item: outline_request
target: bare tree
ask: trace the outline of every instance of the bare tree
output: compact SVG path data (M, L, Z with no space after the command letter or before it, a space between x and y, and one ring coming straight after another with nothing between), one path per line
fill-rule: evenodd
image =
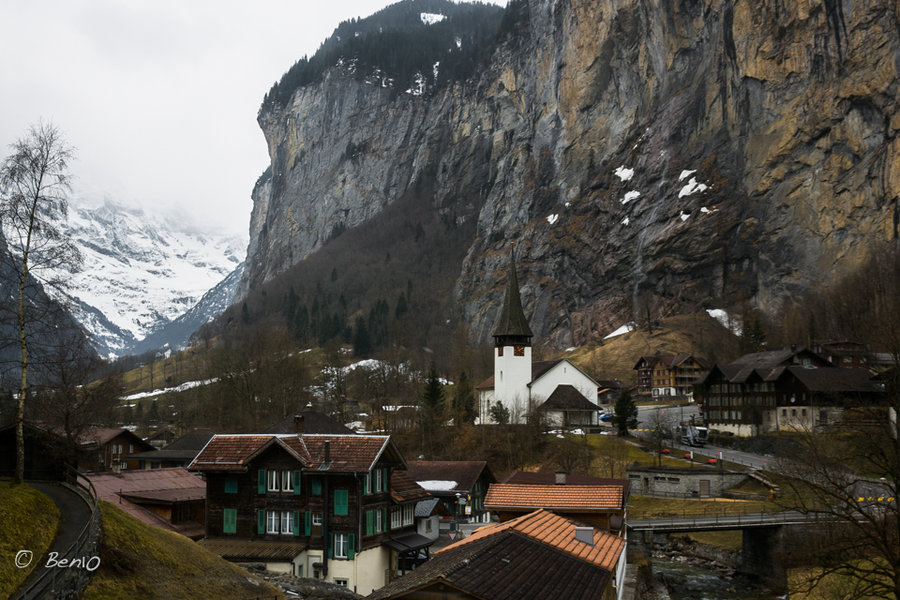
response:
M11 145L12 153L0 164L0 230L7 247L5 255L17 277L16 327L20 360L18 367L20 377L16 411L17 453L15 479L20 482L24 477L24 434L23 427L28 391L30 324L36 320L34 299L47 291L61 291L65 283L64 276L80 267L81 255L76 246L63 235L57 224L67 215L67 196L70 189L69 162L75 153L54 125L42 123L30 128L28 134Z

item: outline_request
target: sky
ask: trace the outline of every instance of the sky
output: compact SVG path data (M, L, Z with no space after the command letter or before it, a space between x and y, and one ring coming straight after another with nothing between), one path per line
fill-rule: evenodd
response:
M394 2L387 0L241 0L9 0L0 4L0 158L9 154L9 145L26 134L29 127L42 121L56 125L76 150L77 160L70 166L74 181L71 203L103 196L161 214L180 215L201 228L247 237L253 184L268 164L267 146L255 119L264 94L298 58L312 54L342 20L367 16ZM503 6L507 0L492 0Z

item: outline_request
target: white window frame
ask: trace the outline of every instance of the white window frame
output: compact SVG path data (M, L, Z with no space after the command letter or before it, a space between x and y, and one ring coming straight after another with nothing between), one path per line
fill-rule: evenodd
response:
M266 530L267 534L280 534L280 520L278 511L266 511Z
M382 509L375 509L375 532L380 533L384 532L383 511Z
M403 505L402 526L412 525L414 521L415 506L411 504Z
M280 481L280 472L276 470L267 470L267 490L269 491L276 492L280 491L279 483Z
M322 526L323 522L322 516L323 517L322 513L312 513L311 520L311 525L314 526Z
M349 535L345 533L334 533L333 550L334 558L346 559L348 558L349 542Z
M281 491L287 493L293 491L292 472L289 470L282 470L281 473Z
M286 535L293 535L293 516L292 511L281 511L281 534Z
M403 510L406 506L402 507L397 506L392 508L391 513L391 528L395 529L402 527Z
M335 578L333 581L334 585L341 586L339 587L349 588L349 580L345 578Z
M375 470L374 475L375 473L374 489L376 492L380 492L384 490L383 485L383 474L381 468Z

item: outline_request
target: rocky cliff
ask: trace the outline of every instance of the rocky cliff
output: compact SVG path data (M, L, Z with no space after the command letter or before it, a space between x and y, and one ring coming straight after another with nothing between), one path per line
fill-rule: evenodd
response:
M377 72L360 79L349 62L339 61L317 81L298 88L284 105L264 107L258 119L268 142L271 166L255 186L248 256L239 295L245 296L322 247L334 232L362 225L426 179L432 192L424 201L455 222L478 222L453 287L462 318L480 340L488 337L500 310L509 247L516 242L523 301L537 339L560 348L584 343L651 309L656 314L725 306L747 300L769 313L828 274L856 263L873 241L897 239L900 186L900 9L894 0L675 0L514 0L507 10L518 12L512 30L497 39L488 65L468 79L414 93L396 93Z

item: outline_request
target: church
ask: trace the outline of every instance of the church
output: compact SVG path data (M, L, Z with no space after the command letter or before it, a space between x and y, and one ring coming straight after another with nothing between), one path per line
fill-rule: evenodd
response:
M523 311L513 255L511 254L505 298L499 322L494 333L494 375L476 386L479 402L479 422L483 424L496 422L490 410L498 404L503 407L510 423L523 424L533 415L540 416L548 426L566 428L597 426L600 408L596 403L599 384L567 359L532 362L532 332Z

